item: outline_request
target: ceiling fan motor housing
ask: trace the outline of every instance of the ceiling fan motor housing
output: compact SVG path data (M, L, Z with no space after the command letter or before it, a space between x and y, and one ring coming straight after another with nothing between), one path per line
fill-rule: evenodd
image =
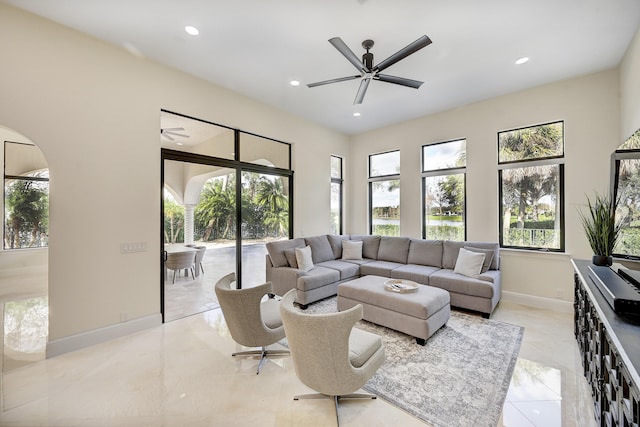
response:
M362 46L366 51L367 52L363 54L362 59L363 64L365 65L366 71L371 71L373 68L373 54L368 51L373 47L374 43L374 41L369 39L362 41Z

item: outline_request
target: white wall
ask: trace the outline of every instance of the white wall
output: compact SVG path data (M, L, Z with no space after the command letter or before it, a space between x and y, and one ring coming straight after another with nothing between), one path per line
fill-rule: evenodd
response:
M329 188L330 154L347 155L347 137L182 73L133 56L122 50L30 14L0 4L0 53L3 59L0 83L0 124L24 134L44 152L50 168L50 215L49 268L50 342L122 323L121 319L137 319L158 315L160 307L160 168L159 119L162 108L293 143L293 168L295 172L295 234L318 234L330 231ZM119 252L122 242L146 242L149 251L124 255Z
M585 195L597 190L606 192L609 182L610 155L620 143L619 122L618 75L617 69L603 72L543 86L537 88L503 96L352 137L349 163L352 173L350 181L352 203L348 229L348 233L365 233L367 229L367 156L372 153L401 149L401 235L413 237L421 237L421 188L420 169L421 145L458 138L467 138L467 240L498 242L497 131L559 120L565 120L565 147L566 251L571 257L584 258L592 255L582 232L576 207L585 203ZM555 298L568 301L572 299L572 270L567 255L503 250L502 255L503 287L506 292L522 293L545 298Z
M640 77L640 38L640 29L639 29L627 50L623 60L620 65L620 83L621 105L621 134L624 140L637 130L640 129Z

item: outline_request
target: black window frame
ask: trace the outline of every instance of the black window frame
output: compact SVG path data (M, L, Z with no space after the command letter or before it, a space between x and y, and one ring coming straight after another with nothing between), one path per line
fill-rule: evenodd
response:
M395 150L390 150L383 152L375 153L368 155L368 229L368 234L373 236L373 184L377 182L392 181L400 181L400 171L395 174L390 174L372 175L372 158L376 156L397 152L399 157L401 153L400 149ZM400 156L398 159L398 169L400 169L401 161ZM400 231L401 223L399 218L398 230ZM400 210L400 203L398 206L398 210Z
M330 155L331 160L332 162L334 158L339 160L339 177L334 177L332 173L329 185L338 185L339 189L338 194L339 199L338 220L338 224L337 231L339 235L343 234L344 224L344 158L336 155ZM332 189L331 190L331 194L333 194ZM331 212L332 210L330 205Z
M565 153L565 120L555 120L547 122L505 130L497 132L498 184L498 196L499 244L501 248L519 249L524 250L546 252L556 252L561 253L565 252L566 245L565 208L565 175L564 171ZM521 169L540 166L551 166L558 165L558 196L556 202L558 206L559 220L559 247L554 248L535 246L531 246L509 245L504 243L504 237L503 181L502 176L504 170L513 169ZM500 134L508 132L554 124L562 123L562 155L542 156L532 159L527 159L511 161L500 161Z
M611 183L610 194L612 194L613 200L619 200L620 163L624 160L636 160L640 161L640 148L633 148L629 149L619 149L615 150L611 157ZM618 251L624 240L624 233L626 228L631 228L632 217L627 217L622 228L621 237L618 243L614 248L613 257L623 259L636 261L640 260L640 253L623 253ZM625 202L618 205L618 209L624 207ZM640 133L640 130L636 132L636 134Z
M467 203L466 192L467 186L466 180L467 176L466 171L466 151L467 137L462 138L458 138L422 145L421 150L421 204L422 218L421 223L423 239L433 239L427 235L427 225L426 221L427 215L427 206L425 198L426 194L426 181L428 177L455 175L463 174L463 180L464 191L463 202L463 242L467 237ZM464 141L465 145L465 165L447 168L437 169L426 169L424 162L425 151L426 147L431 147L437 145L453 143L453 142Z
M3 181L2 200L3 212L2 216L3 220L2 234L3 242L1 249L3 251L14 251L40 249L44 249L48 248L49 225L47 223L46 232L47 240L46 244L37 246L15 247L6 247L5 244L7 240L6 235L7 214L6 207L6 184L8 180L18 181L47 182L47 207L49 206L50 192L50 177L45 177L29 176L8 174L6 173L7 165L7 144L13 144L26 145L34 147L41 152L41 151L34 143L21 142L5 140L3 146ZM47 216L50 214L47 211Z

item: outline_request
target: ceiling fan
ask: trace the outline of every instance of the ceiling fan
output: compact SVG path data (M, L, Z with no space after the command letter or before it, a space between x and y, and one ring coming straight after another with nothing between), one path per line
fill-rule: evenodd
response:
M161 136L163 136L169 140L174 141L176 136L177 137L190 138L188 137L190 136L179 132L186 130L185 129L181 127L176 127L174 128L163 128L160 130Z
M362 47L367 51L362 55L362 62L347 45L338 36L328 40L343 56L356 67L360 73L360 75L350 76L307 84L308 88L334 83L358 79L362 79L354 101L354 105L362 103L369 84L372 79L418 89L424 82L385 74L380 74L383 70L432 43L431 39L425 34L418 39L381 62L374 66L373 63L373 54L368 51L374 46L374 41L367 39L362 42Z

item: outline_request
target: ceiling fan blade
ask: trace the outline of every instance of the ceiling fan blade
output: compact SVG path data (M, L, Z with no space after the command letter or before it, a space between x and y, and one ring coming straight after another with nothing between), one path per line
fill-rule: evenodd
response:
M176 136L180 137L189 138L189 135L179 133L171 131L165 131L164 134L166 136Z
M400 50L381 62L374 67L374 71L381 71L385 69L408 56L425 47L432 43L431 39L427 36L423 35L415 41L410 44L404 48Z
M165 128L161 129L161 132L165 132L170 131L170 132L175 131L182 131L186 130L182 127L176 127L174 128Z
M337 37L333 37L328 41L350 62L360 71L369 72L369 71L362 62L349 47L345 44L341 38Z
M174 138L167 134L168 133L162 132L161 131L161 135L171 141L174 141Z
M369 84L371 79L370 78L366 78L362 80L359 88L354 101L354 105L362 103Z
M310 88L327 84L335 83L357 79L362 77L361 75L357 75L355 76L351 76L339 78L308 84L306 86Z
M396 84L417 89L423 84L423 82L406 78L383 74L378 74L374 78L379 80L385 82Z

